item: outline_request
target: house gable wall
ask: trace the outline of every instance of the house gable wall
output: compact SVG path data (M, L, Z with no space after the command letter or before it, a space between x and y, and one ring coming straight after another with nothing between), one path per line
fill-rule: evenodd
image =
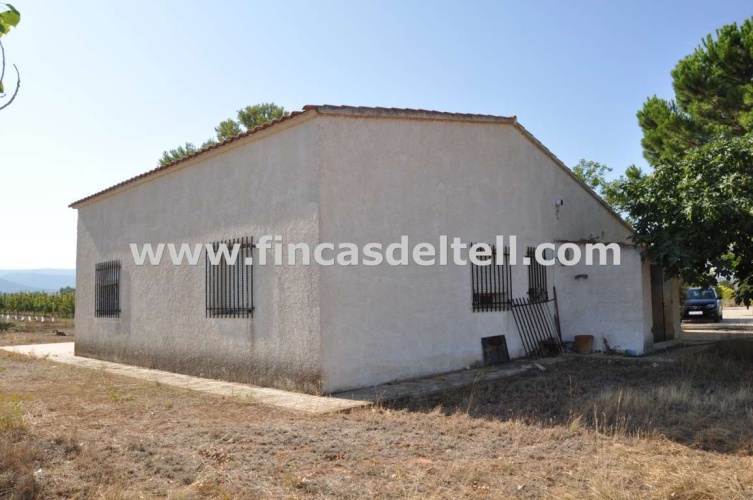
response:
M517 235L520 260L525 246L560 240L579 240L596 237L603 241L627 241L631 231L549 156L512 125L452 121L342 117L322 117L320 123L320 220L322 241L364 243L377 242L387 245L408 234L411 242L437 242L438 236L460 237L465 241L494 243L495 235ZM326 392L371 385L397 379L463 368L481 359L481 337L505 334L512 356L523 355L522 346L510 312L472 313L470 269L466 266L424 267L411 264L405 267L329 267L321 270L321 318L324 385ZM513 296L525 297L528 286L527 268L519 265L513 268ZM553 269L548 269L550 287L556 283ZM564 206L555 207L555 199L564 199Z
M166 250L161 266L136 266L130 252L129 243L209 243L237 237L280 234L287 240L314 243L318 240L318 188L316 166L317 127L314 121L300 119L282 132L251 137L225 147L221 154L205 155L176 170L79 206L77 267L76 354L191 374L315 392L320 391L319 284L317 267L254 266L253 275L255 311L253 319L206 318L205 310L205 264L203 254L197 266L172 266ZM121 261L121 318L94 318L94 264L116 259Z

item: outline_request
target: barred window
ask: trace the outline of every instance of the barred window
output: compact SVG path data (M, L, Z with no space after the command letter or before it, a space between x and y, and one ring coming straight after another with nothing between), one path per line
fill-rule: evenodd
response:
M120 317L120 291L119 287L121 266L120 261L109 261L96 264L95 269L95 317Z
M494 259L489 265L478 265L471 262L472 296L473 312L501 311L510 309L511 300L511 275L509 247L504 247L502 255L497 259L498 249L492 244L492 256L480 256L478 260L487 260Z
M212 243L211 256L208 248L205 252L206 275L205 288L206 316L218 318L243 318L252 317L254 312L253 297L253 290L252 253L253 245L251 236Z
M535 247L528 247L526 255L529 263L528 268L528 282L529 286L528 293L530 303L548 302L548 293L546 267L535 260ZM542 257L547 258L546 249Z

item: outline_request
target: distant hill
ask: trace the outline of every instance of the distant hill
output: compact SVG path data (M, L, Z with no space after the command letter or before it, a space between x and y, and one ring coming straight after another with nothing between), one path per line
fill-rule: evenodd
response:
M32 269L30 270L0 270L0 293L12 293L22 291L39 292L37 291L55 292L64 287L75 287L75 269Z

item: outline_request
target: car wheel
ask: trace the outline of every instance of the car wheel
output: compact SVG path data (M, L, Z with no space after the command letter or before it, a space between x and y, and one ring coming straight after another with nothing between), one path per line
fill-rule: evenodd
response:
M714 322L717 323L719 323L721 321L721 317L718 313L714 318Z

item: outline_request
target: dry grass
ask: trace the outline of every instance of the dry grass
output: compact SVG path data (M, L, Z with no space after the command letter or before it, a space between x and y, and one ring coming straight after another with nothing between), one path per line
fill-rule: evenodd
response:
M34 442L27 433L27 428L24 418L25 413L18 395L0 393L0 498L24 499L36 497L39 491L38 485L33 474L38 455Z
M24 420L24 411L21 405L20 396L13 394L5 395L0 392L0 432L6 433L20 431L27 429Z
M74 340L74 337L68 336L59 336L52 332L55 330L62 331L69 335L74 333L74 324L72 319L66 319L56 318L55 322L48 321L42 322L12 321L4 321L0 322L0 346L63 342L70 342Z
M0 498L15 499L19 500L37 498L40 494L39 486L34 475L35 465L40 458L33 439L23 433L10 433L3 431L0 435Z
M20 357L0 354L0 391L24 424L14 431L0 432L0 471L13 470L16 476L0 476L16 498L232 498L600 498L696 498L753 498L753 457L750 419L751 362L727 355L742 349L726 346L680 364L656 366L633 362L579 360L552 366L547 370L451 393L436 399L414 401L322 417L308 417L243 402L38 360L22 362Z
M649 438L659 436L681 444L704 450L742 455L753 455L753 341L735 340L721 343L706 351L672 364L657 364L617 358L608 360L578 359L550 367L546 373L535 373L436 396L429 400L400 402L396 407L425 412L440 407L445 414L465 413L476 418L499 420L517 420L531 425L562 426L574 431L588 429L604 435Z

